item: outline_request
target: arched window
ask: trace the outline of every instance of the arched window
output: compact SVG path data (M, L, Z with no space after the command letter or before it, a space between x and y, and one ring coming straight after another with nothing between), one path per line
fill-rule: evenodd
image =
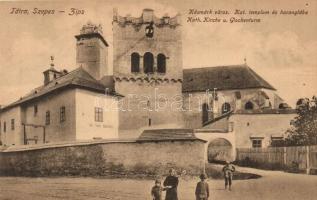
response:
M279 109L287 109L288 107L289 106L285 103L280 103L279 105Z
M158 54L157 57L157 72L160 73L166 73L166 56L163 54Z
M154 71L154 57L152 53L148 52L147 51L144 55L144 73L153 73Z
M207 103L204 103L202 106L202 122L203 124L208 121L209 117L208 116L209 107Z
M229 103L228 104L227 102L223 104L222 107L222 114L223 114L227 113L231 111L231 107Z
M254 106L252 102L248 101L245 105L245 109L248 110L253 110Z
M131 54L131 72L140 72L140 55L137 53L135 52Z

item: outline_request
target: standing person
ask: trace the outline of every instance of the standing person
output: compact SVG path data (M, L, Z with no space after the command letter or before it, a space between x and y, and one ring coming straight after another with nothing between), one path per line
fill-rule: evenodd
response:
M166 190L166 195L165 200L178 200L177 189L179 181L177 176L176 178L176 175L175 170L173 168L169 170L169 176L167 176L163 184Z
M162 200L162 191L165 190L161 185L161 181L158 179L156 180L155 181L155 185L152 187L151 194L153 200Z
M225 181L225 188L226 190L228 185L229 185L229 189L231 192L231 188L232 182L233 172L235 171L235 167L228 161L226 161L226 165L224 166L222 170L223 170Z
M196 200L208 200L209 196L209 186L207 182L205 181L207 178L206 174L201 174L200 177L201 181L197 183L197 184L195 192Z

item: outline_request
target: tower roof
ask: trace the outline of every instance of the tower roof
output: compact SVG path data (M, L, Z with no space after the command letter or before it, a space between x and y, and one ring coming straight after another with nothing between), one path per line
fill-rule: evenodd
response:
M200 68L184 69L183 72L183 92L205 91L215 88L218 90L247 89L256 88L264 88L273 90L277 90L254 71L246 65L232 65L230 66L221 66Z
M80 34L75 36L76 39L79 40L82 38L92 38L96 37L100 39L105 45L105 46L109 46L105 39L104 39L103 35L102 26L99 24L98 26L89 22L85 25L84 24L81 30L80 29Z

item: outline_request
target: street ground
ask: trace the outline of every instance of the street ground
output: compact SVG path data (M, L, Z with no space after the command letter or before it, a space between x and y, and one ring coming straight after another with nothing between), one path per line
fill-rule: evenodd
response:
M59 178L38 178L16 177L0 177L0 200L62 200L66 199L75 200L99 200L103 199L120 200L151 200L149 193L154 181L150 180L117 179L89 178L84 177L74 178L63 177ZM267 171L248 168L236 167L240 171L259 174L263 177L258 179L240 180L234 181L233 190L229 191L224 190L224 185L222 180L208 180L211 190L211 200L238 200L312 200L317 198L317 176L300 174L293 174L276 171ZM194 194L196 183L198 179L193 178L180 180L179 189L179 200L194 200Z

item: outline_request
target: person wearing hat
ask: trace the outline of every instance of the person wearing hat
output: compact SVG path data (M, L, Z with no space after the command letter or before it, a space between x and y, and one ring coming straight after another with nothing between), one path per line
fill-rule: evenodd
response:
M155 180L155 185L152 187L151 194L153 200L162 200L162 191L165 190L161 185L161 181L158 179Z
M235 171L235 167L228 161L226 161L226 163L222 170L224 174L225 182L225 188L226 190L229 184L229 190L231 191L232 180L233 176L233 172Z
M196 189L195 192L196 200L207 200L209 197L209 186L207 182L205 181L207 178L206 174L201 174L200 177L201 181L197 183Z
M178 200L177 188L178 186L179 181L175 171L173 168L169 170L169 176L166 177L163 184L166 190L166 195L165 200Z

